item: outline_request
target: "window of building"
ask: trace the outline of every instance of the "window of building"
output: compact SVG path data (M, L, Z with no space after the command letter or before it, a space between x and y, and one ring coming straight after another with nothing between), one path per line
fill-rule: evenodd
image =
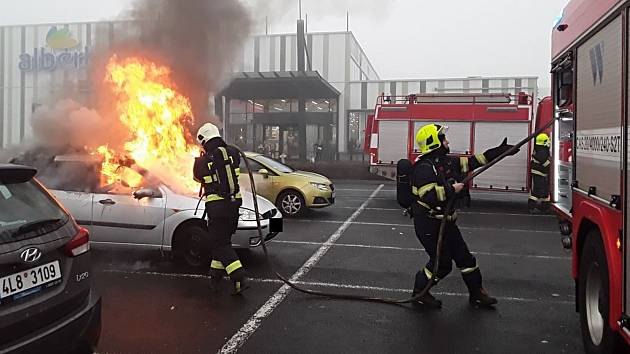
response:
M364 140L365 129L367 118L367 112L348 112L347 129L347 151L350 153L354 153L362 151Z
M337 112L337 105L336 100L332 99L307 99L305 103L305 108L306 112L322 112L320 113Z

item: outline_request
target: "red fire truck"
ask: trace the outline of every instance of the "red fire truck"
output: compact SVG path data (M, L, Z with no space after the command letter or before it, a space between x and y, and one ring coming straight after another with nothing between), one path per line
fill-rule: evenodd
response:
M552 198L553 206L561 220L560 228L565 237L565 246L572 249L572 273L576 286L576 308L580 314L583 342L588 353L619 353L627 351L630 338L630 241L628 237L628 118L629 66L628 53L630 33L629 18L630 0L571 0L565 9L562 16L554 27L552 37L552 77L554 113L557 119L553 129L553 157Z
M390 179L396 179L396 165L399 160L405 158L413 161L418 157L415 135L422 126L433 123L447 126L451 152L456 155L470 155L481 152L500 143L506 136L509 142L518 142L533 131L534 104L532 97L523 92L517 95L503 94L423 94L403 96L388 96L382 95L378 97L374 115L368 116L365 139L365 152L370 155L371 172ZM473 188L490 190L529 191L530 180L529 173L530 148L524 148L515 156L502 161L493 168L493 173L480 175L471 183Z

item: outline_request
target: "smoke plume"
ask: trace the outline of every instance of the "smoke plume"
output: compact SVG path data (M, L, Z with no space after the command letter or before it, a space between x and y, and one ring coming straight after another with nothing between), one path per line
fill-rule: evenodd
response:
M92 149L104 144L112 146L120 146L126 136L125 130L117 119L111 119L107 120L95 110L87 108L70 99L58 101L54 106L41 106L34 113L32 120L33 144L39 146L44 146L54 150L61 150L69 146L76 148L86 147Z
M124 45L135 50L155 55L165 64L171 67L174 79L182 93L190 98L197 126L211 120L209 101L210 95L218 92L227 84L234 61L251 29L251 21L246 9L238 0L188 0L184 1L162 0L138 0L130 14L139 37Z

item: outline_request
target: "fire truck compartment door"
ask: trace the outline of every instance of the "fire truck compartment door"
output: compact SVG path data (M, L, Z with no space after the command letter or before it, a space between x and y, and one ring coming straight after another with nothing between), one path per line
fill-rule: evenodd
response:
M379 121L378 159L384 163L394 163L403 158L408 158L408 144L409 140L408 136L409 132L409 123L406 121Z
M526 189L527 185L528 167L528 153L529 145L524 145L517 154L506 158L491 168L486 172L474 179L473 184L480 188L486 188L503 189L518 190ZM490 148L495 147L500 144L506 136L508 139L508 143L515 144L529 135L529 122L478 122L475 126L474 153L479 154Z
M450 152L457 154L465 154L469 153L471 149L470 147L471 123L469 122L423 121L418 121L414 123L414 136L424 125L433 123L444 126L448 126L448 130L446 134L449 144ZM417 145L414 144L414 150L417 154Z

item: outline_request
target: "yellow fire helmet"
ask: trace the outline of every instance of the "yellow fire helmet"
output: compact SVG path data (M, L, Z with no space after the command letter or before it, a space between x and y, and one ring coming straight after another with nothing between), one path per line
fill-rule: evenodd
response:
M549 137L546 133L541 133L538 135L537 136L535 141L535 145L542 146L550 147L551 143Z
M427 124L418 131L416 135L416 143L418 146L419 150L422 154L426 154L431 152L437 149L442 145L440 140L439 135L444 135L448 129L448 126L443 126L436 124Z

